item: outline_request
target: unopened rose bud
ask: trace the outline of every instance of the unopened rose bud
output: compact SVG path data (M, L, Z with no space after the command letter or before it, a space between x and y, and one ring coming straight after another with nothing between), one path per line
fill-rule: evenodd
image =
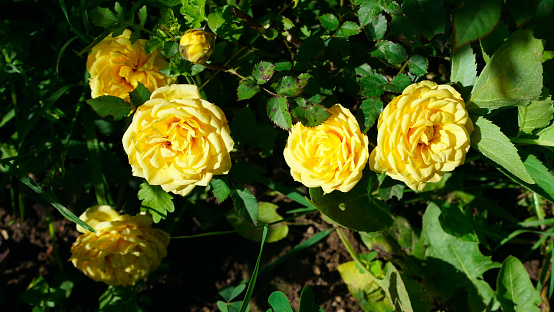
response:
M181 38L179 48L180 53L183 58L193 63L203 64L207 61L213 52L215 47L215 35L211 33L205 31L201 29L190 29L185 32Z

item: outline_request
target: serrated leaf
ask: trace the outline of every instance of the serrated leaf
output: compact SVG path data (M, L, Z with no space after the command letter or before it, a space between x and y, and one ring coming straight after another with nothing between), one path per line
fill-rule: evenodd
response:
M286 97L281 95L278 95L268 100L267 108L267 112L268 116L276 125L285 130L289 131L292 126L292 119L291 115L288 110L288 103Z
M310 127L314 127L322 123L328 119L331 115L326 109L326 108L320 105L315 104L315 105L306 104L305 106L298 107L294 108L291 112L292 116L301 121L304 126Z
M268 302L271 308L270 311L273 312L294 312L285 294L279 291L273 291L268 298Z
M354 22L350 21L346 21L340 28L336 35L338 37L349 37L357 34L361 32L361 30L359 26Z
M476 83L477 79L477 69L476 58L471 45L467 45L452 53L451 70L451 76L450 80L453 82L459 82L463 86L472 86Z
M385 85L384 89L387 91L397 93L402 93L404 89L410 85L411 81L409 77L404 74L397 74L399 75L395 76L389 84Z
M248 80L242 80L239 84L238 88L237 89L237 94L238 100L250 99L260 91L260 87L252 80L250 79L246 79Z
M152 186L147 183L143 183L140 185L140 189L138 193L138 199L142 201L141 204L140 210L143 211L149 212L152 216L154 222L157 223L162 219L166 218L168 212L173 212L175 208L172 200L172 196L166 192L158 185L152 185Z
M254 241L261 242L263 229L261 228L255 228L241 217L234 210L230 210L226 215L226 218L235 230L239 231L239 234L246 238ZM263 225L273 223L284 219L277 212L278 206L274 204L266 202L259 202L258 209L258 225ZM279 223L269 226L265 243L275 242L285 238L288 234L290 228L284 223Z
M119 120L129 115L135 108L131 103L125 101L118 97L105 95L92 99L86 101L94 110L99 115L104 118L108 116L108 115L113 116L113 120Z
M241 36L243 32L243 26L238 18L232 14L231 10L231 6L226 5L225 7L219 8L214 9L208 16L208 25L211 30L219 37L225 40L232 42L238 41ZM199 28L199 26L194 28Z
M470 101L480 108L493 109L508 106L513 106L526 105L529 101L538 99L542 89L542 75L543 71L542 67L541 58L543 47L541 40L535 39L530 30L521 30L513 34L495 53L482 71L473 88Z
M303 89L307 84L308 80L311 76L310 74L304 73L297 78L289 76L282 77L277 86L277 93L281 95L288 96L296 96L302 93Z
M363 113L364 119L363 126L364 124L364 133L368 131L373 125L378 118L383 109L383 105L382 101L378 98L369 98L364 100L361 105L361 109Z
M434 35L446 32L445 31L446 25L446 17L444 5L440 0L405 0L403 3L403 11L414 26L426 37L430 40Z
M382 75L377 73L372 73L362 79L361 83L361 90L362 88L361 94L366 97L377 97L381 95L385 92L383 87L388 84L388 80Z
M524 156L524 164L527 170L532 177L536 184L531 185L527 184L525 186L532 190L551 202L554 203L554 188L552 187L554 184L554 173L547 168L538 158L531 154L527 154L529 155Z
M247 222L253 225L258 225L258 203L255 197L246 189L231 189L230 195L237 213L240 216Z
M521 159L518 154L516 149L507 136L502 133L499 127L494 124L490 121L482 117L476 117L473 122L475 128L470 137L471 147L475 149L485 156L492 160L525 182L530 184L534 184L534 181L527 171Z
M407 57L406 49L402 46L400 44L385 40L378 43L377 46L377 50L371 51L371 56L379 58L393 65L398 65L405 61Z
M214 197L216 197L220 203L227 199L227 198L230 194L230 189L228 185L228 182L226 178L213 178L210 182L211 187L212 185L212 190Z
M491 257L484 256L479 249L479 244L475 242L464 241L446 233L442 228L440 224L439 217L441 213L441 209L432 201L428 206L423 217L421 240L422 244L427 247L425 254L428 260L432 258L440 260L446 263L443 269L443 279L448 280L445 274L451 274L450 278L457 276L457 281L464 277L472 284L468 285L463 283L458 284L450 282L449 286L452 293L461 287L469 287L476 291L479 299L485 307L492 306L494 299L494 292L488 283L483 280L483 274L491 269L500 267L500 264L491 261Z
M364 0L362 1L358 1L361 3L354 3L356 4L360 4L360 6L358 10L358 13L359 23L361 27L364 27L372 21L375 17L381 13L382 9L381 7L376 1L372 0Z
M419 77L427 73L428 67L428 60L425 58L419 55L414 55L409 58L408 63L409 73L414 75L417 77Z
M531 104L527 106L518 106L518 117L519 129L524 132L529 133L536 129L542 128L548 125L554 116L554 103L549 96L546 100L536 101L531 101Z
M547 146L554 146L554 124L553 124L546 128L545 128L537 133L538 137L538 139L534 140L535 143L540 145Z
M324 196L322 188L310 188L311 203L321 212L332 220L340 225L353 230L371 232L381 230L392 225L393 221L388 208L383 202L376 198L368 195L368 176L372 174L368 172L356 186L346 194L337 190L325 195Z
M92 22L95 26L98 26L103 28L107 28L118 22L118 18L115 15L110 9L98 7L89 12L89 17L91 18Z
M255 80L258 85L264 84L268 82L272 77L275 71L275 65L269 62L260 62L254 66L252 74L253 79Z
M484 37L492 31L500 19L501 13L501 5L499 1L495 0L465 0L459 5L454 14L454 45L456 49L468 43L478 39Z
M322 26L329 31L333 31L337 29L339 26L339 22L338 18L334 15L330 13L328 13L319 17L319 20Z
M131 104L132 102L133 106L137 107L141 105L150 99L150 91L141 83L139 81L137 86L130 94Z
M531 312L540 312L538 305L542 303L540 294L533 285L526 270L520 260L512 256L508 256L503 263L497 278L497 297L503 312L516 312L520 311Z
M369 39L373 41L377 41L382 39L384 36L386 32L387 28L387 22L386 18L383 14L379 14L377 17L372 20L369 24L364 27L364 29L368 38Z

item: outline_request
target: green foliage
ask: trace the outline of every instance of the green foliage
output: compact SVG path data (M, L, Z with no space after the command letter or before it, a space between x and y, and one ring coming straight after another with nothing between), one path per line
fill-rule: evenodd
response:
M454 37L455 49L468 43L478 39L484 37L492 31L500 19L501 13L501 3L496 0L468 0L459 2L454 15Z
M258 225L269 225L266 241L266 243L276 242L285 238L289 231L289 227L285 224L278 223L284 219L277 212L278 206L267 202L258 202L258 216L257 221ZM258 227L254 227L234 211L230 210L226 215L227 220L230 222L234 229L238 231L243 236L254 241L260 242L262 237L262 229Z
M162 219L168 218L167 217L168 212L173 212L175 208L171 195L163 190L159 185L152 185L152 186L145 182L140 185L140 189L138 192L138 199L142 201L140 208L140 210L148 212L152 215L154 222L158 223Z
M541 302L540 294L533 286L529 278L528 274L523 265L518 259L510 255L502 264L497 280L497 297L503 312L528 311L539 311L538 306Z
M108 116L112 116L114 120L119 120L128 116L135 108L131 103L125 101L120 98L115 96L104 95L99 97L92 99L87 100L87 102L100 116L104 118Z

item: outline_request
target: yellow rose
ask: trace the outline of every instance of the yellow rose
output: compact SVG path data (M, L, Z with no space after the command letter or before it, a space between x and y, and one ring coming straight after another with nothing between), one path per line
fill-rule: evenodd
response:
M166 249L169 242L169 234L161 230L152 228L152 220L150 216L139 214L135 216L126 215L120 215L109 206L95 206L88 209L79 217L94 228L96 232L90 232L79 226L77 230L82 233L72 245L70 261L81 271L90 278L96 281L101 281L109 285L131 286L141 279L145 278L149 273L160 265L162 259L168 254Z
M206 32L201 29L188 29L182 36L180 40L179 51L183 58L193 63L197 63L202 64L206 62L209 58L213 52L215 47L214 43L215 41L215 37L212 33Z
M123 144L133 171L133 175L145 178L150 185L159 185L167 192L171 192L182 195L186 195L197 185L206 186L214 175L227 174L231 167L230 153L234 145L225 115L219 107L201 98L197 87L193 85L177 84L160 88L153 92L150 99L138 108L129 127L123 137Z
M126 29L120 36L114 37L109 36L105 38L93 48L87 59L87 69L90 74L89 82L91 89L91 97L94 98L104 95L116 96L121 98L126 101L130 100L129 93L137 87L139 82L142 84L151 92L160 87L171 83L174 79L169 78L160 73L159 69L169 66L157 50L148 55L146 55L144 47L146 40L142 39L137 40L133 45L130 41L131 31Z
M470 135L473 130L473 126L466 110L464 101L459 93L449 85L438 85L431 81L423 81L407 87L402 94L396 97L385 107L378 120L378 130L377 145L370 155L369 165L372 170L381 173L385 173L395 179L403 181L411 188L415 190L423 190L428 182L438 182L445 172L451 171L464 162L466 153L470 145Z
M290 131L284 153L284 158L291 170L291 174L294 179L308 187L322 187L325 194L336 190L347 192L355 186L362 176L362 171L368 160L368 137L360 131L359 125L350 111L339 104L336 104L328 110L332 115L327 121L315 127L307 127L297 122Z

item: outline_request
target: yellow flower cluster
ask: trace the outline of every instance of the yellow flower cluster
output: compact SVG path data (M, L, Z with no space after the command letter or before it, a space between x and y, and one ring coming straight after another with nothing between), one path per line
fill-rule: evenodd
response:
M465 108L465 104L460 94L453 87L446 85L438 85L430 80L411 85L404 90L402 94L396 97L385 107L378 120L378 131L377 146L371 153L369 163L371 169L380 173L385 173L395 179L403 181L411 188L415 190L423 190L428 182L438 182L445 172L451 171L464 162L466 153L470 146L470 135L473 130L473 125Z
M169 84L174 80L163 75L159 70L169 65L157 51L154 51L150 54L146 54L144 48L146 40L142 39L137 40L133 45L130 41L131 31L126 29L120 36L114 37L108 36L95 46L93 48L87 59L86 67L90 74L89 82L91 89L91 97L94 98L104 95L116 96L121 98L126 101L130 100L129 93L137 87L139 82L152 92L159 87Z
M366 166L369 154L368 149L368 137L360 131L359 125L350 111L339 104L336 104L328 110L332 115L327 121L315 127L307 127L297 122L291 129L284 152L285 161L291 169L291 174L293 178L308 187L322 187L325 194L336 190L347 192L355 186L362 176L362 170Z
M169 242L169 236L166 232L151 227L152 221L150 216L140 214L135 216L121 215L109 206L95 206L88 209L79 217L96 230L95 234L77 225L77 230L82 233L74 243L71 249L72 256L69 260L81 271L91 279L115 286L131 286L141 279L145 278L149 273L160 265L161 261L167 254L167 246Z
M219 107L201 98L197 87L193 85L177 84L159 88L153 92L150 99L138 108L129 127L125 133L122 142L133 171L133 175L145 178L150 185L159 185L167 192L171 192L182 195L186 195L197 185L206 186L214 175L227 174L231 167L230 153L234 145L226 117Z
M180 40L179 51L183 58L193 63L203 64L207 61L213 52L215 47L215 36L211 33L205 31L201 29L188 29L182 36Z

